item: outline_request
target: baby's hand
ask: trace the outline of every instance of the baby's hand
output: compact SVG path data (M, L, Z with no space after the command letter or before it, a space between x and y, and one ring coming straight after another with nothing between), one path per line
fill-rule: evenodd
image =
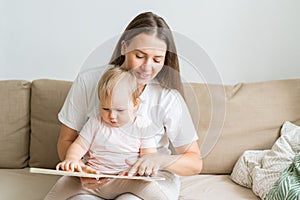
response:
M57 170L61 169L65 171L70 171L75 172L73 171L81 172L83 171L81 167L81 165L80 161L66 160L63 161L57 164L56 168Z

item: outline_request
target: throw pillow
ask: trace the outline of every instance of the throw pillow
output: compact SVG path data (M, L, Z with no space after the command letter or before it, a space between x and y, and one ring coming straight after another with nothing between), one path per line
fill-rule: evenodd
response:
M281 136L277 139L275 143L270 150L260 151L246 151L239 159L235 166L231 175L232 180L237 183L243 186L250 188L252 187L253 192L257 195L263 200L272 187L279 177L282 172L292 163L294 158L300 151L300 127L288 121L283 124L281 131Z

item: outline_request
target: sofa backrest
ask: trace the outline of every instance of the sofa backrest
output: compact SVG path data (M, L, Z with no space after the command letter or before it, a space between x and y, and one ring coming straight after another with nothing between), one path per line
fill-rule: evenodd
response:
M300 125L300 79L295 80L280 80L255 83L238 84L231 86L210 85L194 83L190 84L185 84L186 100L195 125L197 127L199 138L198 142L203 155L204 164L202 173L206 173L227 174L231 172L235 163L241 154L246 150L257 150L270 149L280 134L280 128L285 121L290 121L296 124Z
M30 129L30 114L29 110L30 106L30 87L31 83L27 81L17 80L7 80L5 81L0 81L0 168L20 168L24 167L28 165L28 160Z
M57 115L61 108L67 95L72 83L67 81L50 80L44 79L42 80L36 80L32 82L31 101L31 130L30 149L30 153L29 166L33 167L54 168L59 161L56 145L59 134L61 124L58 120Z
M184 83L186 101L199 135L199 145L201 149L204 161L203 173L226 174L230 173L239 156L246 150L265 149L270 149L279 135L281 125L287 120L300 125L300 79L296 80L282 80L253 83L239 84L232 86L209 85L197 83ZM1 112L0 119L0 168L21 168L27 166L29 158L29 166L34 167L54 168L59 161L56 149L56 145L60 127L57 115L63 104L72 83L67 81L47 80L36 80L31 83L24 81L0 81L0 108ZM31 106L31 116L28 115Z

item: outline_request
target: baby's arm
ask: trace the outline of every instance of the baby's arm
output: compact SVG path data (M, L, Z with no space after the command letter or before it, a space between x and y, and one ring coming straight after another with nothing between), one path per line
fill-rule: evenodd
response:
M57 170L61 169L65 171L77 171L81 172L83 171L81 165L81 158L85 155L88 150L86 143L82 137L78 136L74 142L72 143L67 152L65 159L61 162L57 164L56 168Z

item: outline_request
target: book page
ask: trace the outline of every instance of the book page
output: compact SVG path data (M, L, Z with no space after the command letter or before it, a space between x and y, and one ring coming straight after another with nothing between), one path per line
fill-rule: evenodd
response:
M30 172L33 173L46 174L51 175L70 176L83 177L90 178L94 178L98 179L103 178L110 178L127 179L131 179L149 181L157 181L164 180L166 179L162 177L158 177L152 176L153 177L135 176L121 176L117 175L99 174L94 174L79 172L75 172L59 170L52 169L36 168L30 168Z

